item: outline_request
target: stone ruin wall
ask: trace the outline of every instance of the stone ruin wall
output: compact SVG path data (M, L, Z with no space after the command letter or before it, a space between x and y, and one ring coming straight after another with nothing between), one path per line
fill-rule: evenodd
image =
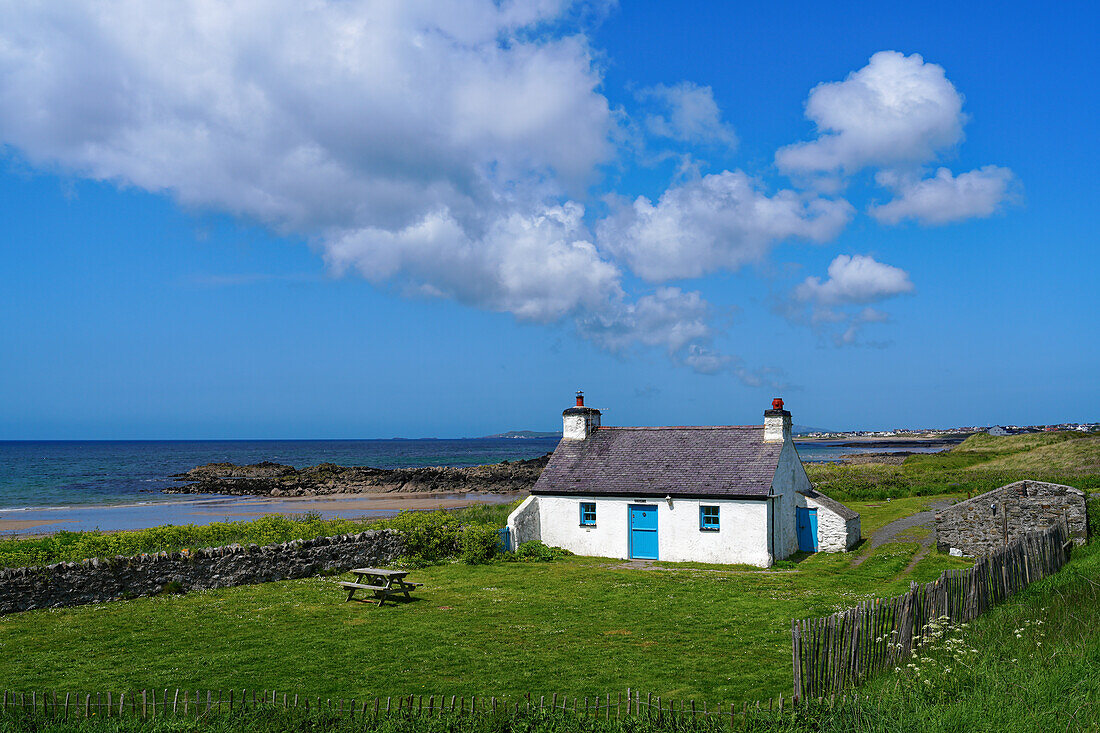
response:
M390 563L403 554L405 547L402 535L395 530L373 530L355 534L289 542L261 547L235 545L186 551L59 563L47 566L0 569L0 614L36 609L64 607L160 594L172 590L188 591L219 588L304 577Z
M1087 532L1085 494L1078 489L1057 484L1028 480L1013 483L959 503L935 515L937 548L941 551L973 557L989 554L1026 533L1045 529L1065 517L1068 523L1071 536L1079 543L1084 543Z

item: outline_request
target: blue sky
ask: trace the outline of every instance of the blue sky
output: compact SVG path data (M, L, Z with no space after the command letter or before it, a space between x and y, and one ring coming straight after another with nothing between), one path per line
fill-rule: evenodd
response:
M0 2L0 439L471 436L509 429L556 429L574 390L582 387L610 424L736 424L756 422L773 396L783 395L797 423L836 429L1099 420L1095 205L1098 162L1097 11L1089 6L925 5L719 4L408 3L96 4L75 0L51 5Z

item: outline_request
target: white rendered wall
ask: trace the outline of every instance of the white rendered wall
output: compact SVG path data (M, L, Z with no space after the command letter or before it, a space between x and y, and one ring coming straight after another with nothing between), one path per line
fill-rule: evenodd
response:
M798 455L793 441L788 439L782 448L772 486L774 515L773 516L773 552L776 560L784 559L798 550L796 506L806 506L799 491L813 488Z
M800 505L817 510L817 529L818 551L823 552L843 552L852 548L860 540L860 520L858 516L852 519L846 520L825 505L810 497L799 495Z
M593 411L586 414L580 415L569 415L563 416L563 439L570 440L584 440L600 426L600 412Z
M861 517L857 516L846 521L846 551L852 550L861 540Z
M511 545L509 549L513 551L524 542L541 539L539 505L536 496L529 496L508 516L507 525L510 531Z
M810 497L804 497L807 507L817 509L818 526L817 528L818 550L825 552L839 552L848 551L859 539L859 519L846 520L824 505Z
M694 499L674 499L671 508L665 500L649 499L643 502L628 499L572 496L568 497L539 495L538 499L542 541L548 545L562 547L580 555L622 558L629 558L629 505L640 504L656 507L658 514L658 559L666 561L690 561L724 564L746 564L767 567L772 563L768 548L767 501L743 499L704 500ZM701 505L720 506L720 531L700 531L700 509ZM595 502L597 518L595 527L580 526L580 502Z

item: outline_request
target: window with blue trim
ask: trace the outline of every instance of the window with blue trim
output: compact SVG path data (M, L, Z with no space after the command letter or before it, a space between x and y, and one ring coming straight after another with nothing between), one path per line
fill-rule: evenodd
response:
M581 526L596 526L596 504L593 502L580 502L580 522Z
M719 514L719 506L700 506L700 529L707 531L717 531L720 529Z

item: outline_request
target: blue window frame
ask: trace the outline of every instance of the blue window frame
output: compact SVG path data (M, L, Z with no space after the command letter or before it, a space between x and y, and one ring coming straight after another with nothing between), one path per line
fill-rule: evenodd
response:
M704 531L716 531L720 530L719 511L719 506L700 506L700 529Z
M596 504L593 502L580 502L580 526L596 526Z

